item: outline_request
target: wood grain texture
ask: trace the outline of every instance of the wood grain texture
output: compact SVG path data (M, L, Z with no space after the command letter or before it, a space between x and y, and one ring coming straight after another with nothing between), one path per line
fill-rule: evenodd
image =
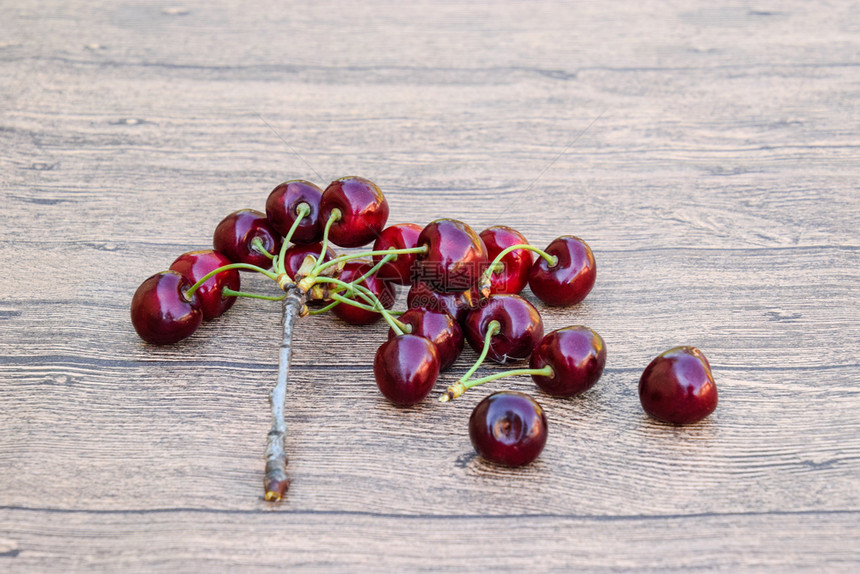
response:
M0 7L0 250L0 543L0 571L196 571L260 570L357 571L597 571L853 572L860 568L860 313L856 291L860 280L860 28L856 4L659 2L574 3L288 2L159 4L73 1L5 2ZM262 208L269 190L284 179L305 178L321 184L348 173L372 178L388 195L392 223L455 216L479 228L500 223L515 226L539 246L566 232L585 238L596 252L599 279L589 299L570 309L541 309L547 328L586 323L607 340L607 372L592 392L571 401L548 397L524 379L491 385L531 391L549 414L550 442L536 463L519 471L494 467L475 457L465 429L470 410L490 389L476 389L452 404L394 409L374 389L371 360L385 327L353 328L332 317L309 318L298 326L287 414L290 494L279 507L261 501L262 457L270 416L266 398L277 373L279 305L246 300L178 346L157 349L139 341L128 322L128 303L137 284L187 250L208 247L216 222L236 208ZM710 359L720 391L720 406L708 420L686 429L662 425L643 415L635 392L639 374L653 356L678 343L698 345ZM438 385L440 390L468 367L475 355L467 351ZM270 291L266 280L242 276L248 290Z

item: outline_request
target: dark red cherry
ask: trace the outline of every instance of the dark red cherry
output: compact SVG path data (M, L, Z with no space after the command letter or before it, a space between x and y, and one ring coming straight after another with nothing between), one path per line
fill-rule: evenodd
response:
M296 275L308 255L312 255L317 261L322 250L322 245L319 241L318 243L303 245L292 245L288 247L284 255L284 260L285 270L289 277L295 281ZM334 250L329 247L326 251L324 258L324 262L329 261L337 256Z
M148 278L140 285L133 296L130 309L132 323L139 336L145 341L155 344L172 344L190 336L201 324L203 317L196 295L189 300L183 294L192 284L181 273L174 271L163 271Z
M396 405L407 406L416 404L424 399L432 390L439 372L439 361L435 345L425 337L409 334L405 334L390 339L382 344L377 350L374 361L374 374L378 388L387 399Z
M389 206L381 190L372 182L366 179L354 176L341 178L332 182L323 193L320 205L320 221L324 228L335 208L341 210L341 219L333 223L329 232L329 239L337 245L344 247L357 247L365 245L375 240L383 230L389 214Z
M445 293L466 291L473 287L488 264L486 247L480 237L465 223L452 219L438 219L425 226L418 238L417 246L427 246L429 251L417 255L416 278L425 283L433 290Z
M266 204L266 215L272 227L282 236L286 236L298 216L298 208L303 202L309 206L310 212L302 218L291 238L291 242L297 244L304 244L316 242L321 240L323 230L319 215L322 190L312 183L301 180L292 180L278 185L269 195Z
M401 223L385 228L372 246L374 251L382 251L392 248L396 249L413 248L417 246L417 240L422 228L416 224L408 223ZM378 273L380 277L402 285L410 285L417 254L400 254L393 260L384 265ZM385 255L373 255L374 262L379 262Z
M482 400L474 409L469 420L469 433L472 444L479 455L489 461L505 466L514 467L527 464L535 460L544 448L547 437L547 420L543 410L529 395L511 391L500 391L492 394Z
M351 324L360 325L371 324L382 318L380 313L363 309L342 303L333 308L332 313ZM372 275L358 284L368 288L380 301L385 309L391 309L396 299L395 287L390 282L380 279L377 275ZM369 261L359 260L352 260L347 262L339 276L340 280L349 283L354 281L361 277L371 269L373 265ZM370 304L357 295L353 299L361 303Z
M411 326L410 334L425 337L435 344L440 362L440 370L444 370L451 366L459 356L463 348L464 340L460 325L449 313L432 311L425 308L409 309L399 317L399 321ZM397 335L393 330L389 329L389 340Z
M599 334L584 326L571 326L548 333L536 346L530 359L530 369L541 369L548 365L553 369L553 376L532 375L534 382L547 393L557 396L570 397L577 395L591 388L600 378L604 369L606 358L605 343Z
M407 305L408 309L424 308L434 311L447 312L459 322L463 322L470 311L479 301L477 292L473 290L464 292L446 293L440 293L431 289L428 285L422 282L417 282L411 287L407 295Z
M210 320L223 314L234 304L236 296L223 297L224 286L237 291L240 287L240 275L237 269L230 269L221 272L206 281L195 292L195 296L199 301L204 320ZM207 274L214 270L231 263L225 256L215 250L200 250L186 253L178 257L171 265L169 269L180 273L186 277L191 284L195 283Z
M657 419L679 425L695 423L705 418L715 410L718 402L718 394L709 363L703 353L695 347L683 346L673 348L657 356L645 369L640 379L639 386L640 401L646 413Z
M508 253L501 261L504 267L499 271L493 272L490 277L490 294L516 294L521 292L527 285L533 262L532 252L524 249L519 249ZM504 249L520 244L528 244L527 240L521 233L510 227L500 225L490 227L481 232L480 237L488 250L488 259L491 263Z
M253 246L254 239L260 239L263 248L271 254L277 254L281 246L281 237L271 226L265 214L251 209L243 209L230 214L221 221L216 228L213 239L213 245L215 250L220 252L234 263L240 262L254 265L266 269L271 268L271 260Z
M538 257L532 267L529 279L529 285L536 296L549 305L573 305L583 300L593 287L596 276L596 267L593 254L589 246L582 240L573 236L563 236L553 240L544 251L559 258L555 266L550 267L544 257Z
M542 318L533 305L518 295L494 295L483 301L483 305L469 313L464 324L464 332L466 339L476 352L481 353L490 323L495 320L501 324L499 333L491 337L488 358L501 364L527 359L544 334Z

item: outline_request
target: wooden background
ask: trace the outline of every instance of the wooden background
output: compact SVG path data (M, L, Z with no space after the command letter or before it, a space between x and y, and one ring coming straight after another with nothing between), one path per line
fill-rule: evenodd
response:
M0 571L79 571L374 570L856 572L860 564L860 314L857 295L860 276L860 6L855 2L396 2L108 2L13 0L0 3L0 439ZM387 194L393 223L454 216L476 227L509 223L539 245L568 232L585 238L595 251L599 279L589 299L574 308L542 310L548 329L582 323L600 332L609 346L607 370L595 389L573 401L549 398L524 378L477 389L454 403L394 409L376 392L370 362L386 329L350 327L329 316L300 324L288 410L291 491L280 506L261 501L262 454L270 420L266 395L276 376L279 305L246 300L181 344L160 349L140 342L130 325L127 306L137 285L183 252L208 246L217 221L236 208L262 208L269 191L283 179L306 178L321 184L351 173L374 179ZM703 423L680 429L652 421L641 412L636 391L639 374L654 355L678 344L698 345L710 359L720 392L719 409ZM551 436L538 462L519 471L494 467L474 456L465 426L472 408L486 393L505 387L532 392L548 413ZM474 360L468 351L439 383L448 384ZM266 281L245 279L245 288L269 291Z

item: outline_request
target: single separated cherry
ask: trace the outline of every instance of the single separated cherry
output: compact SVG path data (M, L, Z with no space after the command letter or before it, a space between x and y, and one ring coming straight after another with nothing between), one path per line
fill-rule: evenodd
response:
M478 454L487 460L502 465L512 467L525 465L536 459L545 446L548 430L546 416L541 406L526 394L510 391L500 391L490 395L479 402L471 414L468 425L471 442Z
M389 206L381 190L372 181L359 177L352 176L338 179L332 182L323 193L320 205L320 221L324 227L336 208L341 212L340 218L332 224L329 233L329 239L340 247L357 247L365 245L375 240L383 230L389 214Z
M646 367L640 379L639 386L640 401L646 413L653 417L663 421L679 425L695 423L705 418L715 410L718 402L718 394L709 363L704 355L699 349L689 346L682 346L670 349L659 355Z
M259 241L261 247L274 256L279 252L282 239L269 222L265 214L251 209L243 209L230 214L221 221L217 226L214 233L213 242L214 249L220 252L234 263L246 263L266 269L271 268L271 260L255 246L255 240Z
M228 269L217 274L210 278L199 287L194 294L199 301L204 320L211 320L226 312L235 302L236 296L225 297L222 290L227 287L235 291L240 290L240 275L237 269ZM188 279L192 285L209 273L232 262L219 252L212 250L201 250L189 252L179 256L171 265L169 269L180 273Z
M295 280L298 272L304 263L308 255L313 256L317 261L322 250L322 244L319 242L305 245L292 245L288 247L284 255L284 261L285 271L291 279ZM326 262L329 261L337 256L334 250L328 247L322 261Z
M266 202L266 215L273 228L282 236L286 236L298 217L300 204L306 204L309 210L307 214L302 217L291 238L291 242L295 244L306 244L321 241L323 229L320 219L320 203L323 191L312 183L302 180L291 180L278 185L269 195Z
M196 294L188 300L183 293L192 285L187 278L177 271L163 271L148 278L138 287L131 301L131 320L136 331L143 340L155 344L173 344L191 335L201 324L203 316Z
M490 274L490 294L518 294L524 289L528 282L533 260L532 252L524 249L517 249L505 255L501 260L502 268ZM522 244L528 244L527 240L521 233L510 227L501 225L497 225L488 228L481 232L480 237L488 250L488 260L492 261L506 248Z
M435 291L446 293L467 291L475 285L488 264L486 245L470 226L460 221L452 219L438 219L425 226L418 238L417 246L427 246L427 252L417 254L417 279L424 282Z
M469 313L479 301L477 291L473 289L469 291L449 293L440 293L431 289L426 283L416 282L410 289L407 295L407 305L408 309L423 308L439 312L446 312L462 324Z
M606 346L601 336L586 326L571 326L548 333L536 346L530 359L530 369L541 369L549 365L553 372L550 376L531 375L534 381L543 391L555 396L572 397L590 389L600 378L604 369L606 358Z
M381 319L381 314L375 311L371 311L350 305L342 302L331 310L334 314L350 324L359 325L371 324ZM376 275L371 275L358 284L362 286L368 288L379 301L385 309L389 309L394 305L396 294L393 284L380 278ZM365 260L351 260L346 263L339 276L339 280L349 283L359 279L372 269L373 264ZM367 301L356 294L352 299L358 302L370 305Z
M557 258L556 264L551 266L541 257L534 262L529 279L529 285L536 296L549 305L559 306L576 304L584 299L592 289L596 276L596 265L592 251L585 241L573 236L562 236L552 241L544 251Z
M425 308L409 309L399 317L399 321L411 327L409 333L427 338L436 346L440 364L440 371L449 368L459 356L464 346L464 340L462 330L458 322L449 313L433 311ZM389 329L389 340L397 335L393 329Z
M401 406L410 406L422 401L432 390L439 372L439 359L435 345L425 337L409 334L404 334L387 340L377 350L374 361L374 373L377 386L383 395L394 404Z
M418 238L422 228L416 224L408 223L401 223L385 228L373 244L373 251L383 251L391 248L398 249L416 248ZM379 271L379 276L401 285L409 285L413 276L416 259L416 253L400 254L394 259L385 264ZM373 255L374 262L378 262L383 259L385 255Z
M468 314L464 323L464 332L466 339L475 351L481 353L489 327L494 320L500 324L498 333L491 336L489 351L487 357L500 364L527 359L544 334L542 318L533 305L518 295L494 295L485 300L482 306Z

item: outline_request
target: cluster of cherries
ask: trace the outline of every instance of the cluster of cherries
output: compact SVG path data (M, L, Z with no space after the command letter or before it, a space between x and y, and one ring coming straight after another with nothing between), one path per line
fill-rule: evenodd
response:
M140 337L153 344L171 344L190 336L203 322L227 312L238 296L277 300L286 296L241 292L239 270L257 272L273 280L284 291L297 288L305 295L304 315L331 312L348 323L364 325L384 318L390 327L387 340L377 349L373 365L377 387L390 402L403 406L418 404L430 394L440 372L452 366L467 342L479 355L474 365L439 397L444 402L455 399L474 386L509 376L529 375L540 389L553 396L572 397L590 389L602 375L606 359L605 343L599 334L580 324L545 333L540 312L520 294L527 285L538 299L550 306L574 305L585 299L596 281L594 254L584 241L574 236L560 236L543 249L533 247L516 229L496 225L478 233L462 221L440 218L422 227L409 222L388 226L389 205L377 185L361 177L346 177L333 181L325 190L300 179L278 185L267 198L265 213L246 208L226 216L215 229L212 250L194 251L179 256L168 269L147 278L136 291L131 304L131 320ZM707 359L694 347L676 347L658 356L645 370L638 386L643 409L654 418L677 424L697 422L716 409L717 393ZM547 439L547 419L541 407L529 395L503 390L480 400L469 420L469 435L477 452L490 461L509 466L528 464L539 455ZM527 362L529 366L472 378L486 359L502 364ZM391 311L396 298L395 285L409 286L406 312ZM338 255L331 245L354 250ZM354 251L373 242L372 249Z

